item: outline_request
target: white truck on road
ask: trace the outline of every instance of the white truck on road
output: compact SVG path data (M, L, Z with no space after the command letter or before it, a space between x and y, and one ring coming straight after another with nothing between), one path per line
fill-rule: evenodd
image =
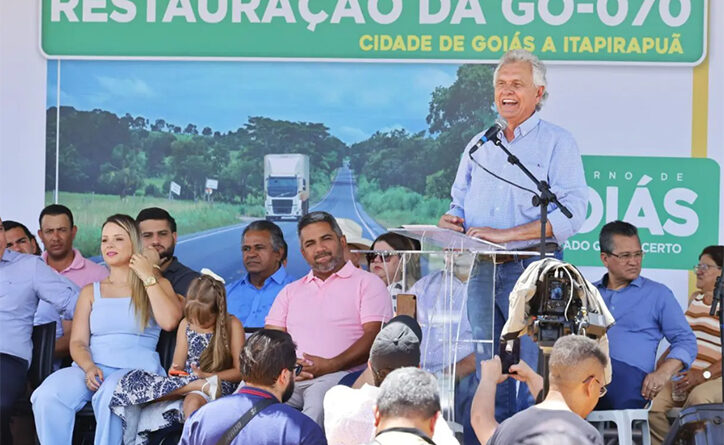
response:
M269 154L264 157L264 174L265 208L266 219L271 220L287 218L293 218L297 220L308 213L310 192L309 175L309 156L301 154Z

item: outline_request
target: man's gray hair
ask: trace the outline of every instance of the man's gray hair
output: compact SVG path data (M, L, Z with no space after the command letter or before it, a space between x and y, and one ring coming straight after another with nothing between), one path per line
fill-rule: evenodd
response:
M274 223L264 220L257 220L249 224L242 232L242 243L245 235L250 231L266 231L270 236L273 251L278 252L283 249L286 249L286 245L281 228Z
M536 87L542 86L545 87L544 93L536 107L536 111L540 111L544 103L548 96L547 82L546 77L546 68L539 58L530 52L520 49L507 51L501 58L494 72L494 79L493 77L494 86L497 81L499 69L504 65L512 63L525 62L530 64L532 70L533 82Z
M395 370L388 375L380 386L380 390L377 400L377 406L381 417L390 418L405 418L428 419L434 416L440 409L440 399L437 380L431 373L415 367L403 367Z
M341 238L344 235L336 220L332 215L326 212L322 211L316 211L307 214L300 219L298 223L298 236L301 236L301 232L303 228L309 225L320 222L324 222L330 225L330 226L337 236Z
M563 372L574 369L587 359L593 358L599 361L601 365L605 368L608 362L607 356L599 347L596 341L581 335L568 335L560 338L556 341L553 347L549 362L549 366L551 370L551 375L553 376L554 371Z

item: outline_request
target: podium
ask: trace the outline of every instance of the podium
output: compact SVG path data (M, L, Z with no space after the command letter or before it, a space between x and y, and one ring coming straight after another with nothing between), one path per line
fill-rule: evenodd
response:
M494 338L494 310L495 306L494 283L496 256L516 254L522 257L540 255L535 251L518 250L526 246L520 243L497 244L470 237L455 231L427 225L408 225L388 231L420 241L421 250L363 251L378 254L370 265L370 271L379 273L382 266L386 271L382 276L393 299L400 294L413 294L416 298L416 317L423 330L421 349L421 367L435 374L439 380L442 410L446 420L455 421L456 401L459 405L470 404L475 390L474 386L465 390L456 386L456 374L464 370L468 372L478 367L474 353L491 359L495 344L499 339ZM474 333L468 320L467 302L469 297L468 284L473 270L479 262L489 262L492 267L492 276L485 282L491 282L489 309L480 316L489 317L490 331ZM456 393L460 398L469 400L456 400ZM471 294L469 298L482 298Z

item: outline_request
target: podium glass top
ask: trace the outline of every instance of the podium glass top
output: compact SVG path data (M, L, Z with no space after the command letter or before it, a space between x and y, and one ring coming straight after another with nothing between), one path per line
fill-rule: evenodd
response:
M524 256L532 256L540 254L533 247L539 244L539 240L519 241L499 244L468 236L456 231L431 225L403 225L402 228L393 228L388 230L420 241L423 250L434 249L469 251L474 253L491 255L513 253Z

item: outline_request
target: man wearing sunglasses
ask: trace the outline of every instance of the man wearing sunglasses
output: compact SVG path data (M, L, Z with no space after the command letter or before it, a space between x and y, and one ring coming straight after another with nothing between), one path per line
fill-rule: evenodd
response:
M501 362L498 356L481 363L484 373L473 402L471 420L479 441L490 445L518 443L570 443L603 445L603 440L599 432L584 420L606 392L604 371L608 360L595 341L584 336L568 335L558 339L553 347L549 363L549 392L542 402L517 414L498 425L493 414L493 404L497 384L507 379L508 375L502 373ZM513 365L510 376L517 380L526 380L531 391L538 391L543 380L526 365L522 367ZM537 384L531 376L540 380Z
M610 345L610 353L613 375L608 394L602 398L596 409L638 409L644 407L648 401L653 399L675 373L690 366L697 354L696 337L687 322L681 307L670 289L664 285L641 276L642 262L644 254L636 227L624 221L613 221L603 226L599 238L602 262L608 271L601 280L595 283L616 323L607 333ZM672 346L666 359L656 366L656 354L661 339L665 337Z

